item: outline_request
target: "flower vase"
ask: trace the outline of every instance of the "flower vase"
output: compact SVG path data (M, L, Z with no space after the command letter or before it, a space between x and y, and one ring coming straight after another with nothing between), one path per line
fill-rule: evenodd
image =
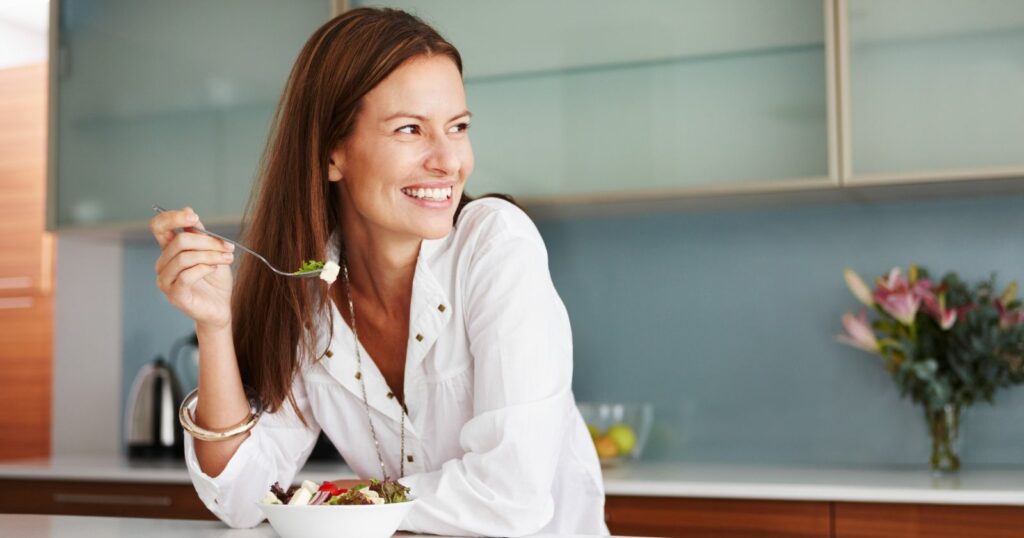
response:
M930 409L926 408L925 412L931 438L931 451L930 464L931 472L935 475L942 475L955 473L959 470L960 462L958 454L958 447L959 425L961 417L961 406L953 404L947 404L937 409Z

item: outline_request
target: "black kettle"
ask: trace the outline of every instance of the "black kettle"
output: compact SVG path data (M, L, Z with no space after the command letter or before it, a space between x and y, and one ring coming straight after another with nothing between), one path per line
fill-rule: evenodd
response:
M171 365L159 355L154 361L144 366L135 377L131 388L125 416L125 431L128 459L182 459L184 455L183 431L177 421L177 413L183 397L181 386Z

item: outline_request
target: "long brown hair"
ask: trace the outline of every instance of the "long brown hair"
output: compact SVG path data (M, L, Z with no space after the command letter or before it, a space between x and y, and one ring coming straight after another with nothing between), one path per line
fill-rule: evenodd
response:
M363 97L405 61L421 55L447 55L462 73L462 59L455 47L417 17L396 9L358 8L337 16L316 30L305 44L294 63L275 114L255 187L246 206L242 235L243 242L281 268L297 267L304 259L324 260L330 233L339 226L338 183L326 180L330 151L352 132ZM290 390L304 357L317 361L323 352L315 349L317 340L317 314L329 308L330 294L319 292L320 280L280 278L252 257L241 257L232 302L233 338L243 383L254 388L266 409L274 412L287 400L305 423ZM455 217L472 198L463 193Z

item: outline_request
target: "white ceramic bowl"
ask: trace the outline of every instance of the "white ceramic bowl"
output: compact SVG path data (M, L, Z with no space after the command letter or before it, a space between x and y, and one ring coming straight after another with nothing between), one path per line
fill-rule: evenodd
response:
M409 511L418 500L411 499L400 503L372 505L334 505L302 506L258 504L274 529L283 538L389 538L394 534Z

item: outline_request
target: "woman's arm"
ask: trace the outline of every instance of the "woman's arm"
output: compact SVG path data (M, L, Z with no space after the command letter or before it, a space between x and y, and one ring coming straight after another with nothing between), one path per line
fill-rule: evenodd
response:
M245 420L249 413L249 406L242 385L233 344L230 309L233 279L229 268L233 258L233 245L194 231L205 229L197 214L190 208L162 212L151 219L150 228L162 251L154 265L157 286L165 295L170 303L194 320L199 343L200 360L199 371L199 403L195 419L199 426L215 430L227 429ZM245 437L216 443L199 442L196 447L202 470L214 477L222 471Z
M306 418L307 424L301 422L293 407L285 400L277 410L264 412L259 421L250 431L248 436L239 442L225 465L216 476L207 475L198 459L198 445L205 442L195 440L190 436L185 437L186 466L199 497L211 512L231 527L245 528L257 525L264 517L257 504L275 481L283 485L289 485L312 451L320 431L319 425L315 422L301 374L293 382L291 390L296 404Z
M215 431L228 429L240 423L248 416L250 409L242 384L233 342L231 325L221 328L204 327L197 324L196 329L199 342L199 369L198 398L195 421L198 426ZM251 435L247 432L240 436L222 441L209 441L195 440L195 452L202 471L212 477L219 476L239 447Z

